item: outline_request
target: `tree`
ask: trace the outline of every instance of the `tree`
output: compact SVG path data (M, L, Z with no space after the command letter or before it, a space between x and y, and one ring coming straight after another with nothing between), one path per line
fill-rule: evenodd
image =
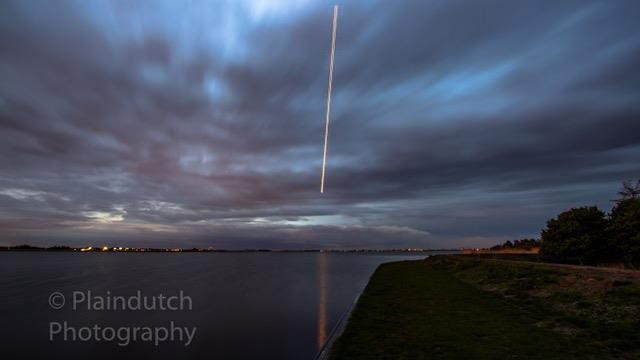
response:
M608 223L604 213L594 206L590 207L573 208L560 214L557 218L551 219L547 222L547 228L542 231L540 253L543 259L549 261L589 265L595 265L606 258L607 243L606 238L606 231Z
M614 260L622 261L626 266L640 267L640 198L636 197L631 197L618 200L611 213L610 225L608 231Z
M634 184L630 181L623 181L623 189L617 193L621 196L618 200L615 200L616 204L626 200L633 199L640 199L640 179Z

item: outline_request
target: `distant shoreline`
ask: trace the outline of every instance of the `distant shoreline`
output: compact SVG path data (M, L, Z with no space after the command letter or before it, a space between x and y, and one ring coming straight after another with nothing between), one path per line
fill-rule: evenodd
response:
M125 247L110 247L106 246L100 247L70 247L66 246L40 247L25 245L19 246L4 246L0 247L0 252L79 252L102 253L177 253L185 252L196 253L206 252L207 253L224 253L228 252L235 253L262 253L266 252L281 253L304 253L308 252L327 253L391 253L414 254L441 252L462 252L462 249L346 249L342 250L338 249L302 249L298 250L292 249L223 249L201 248L147 248Z

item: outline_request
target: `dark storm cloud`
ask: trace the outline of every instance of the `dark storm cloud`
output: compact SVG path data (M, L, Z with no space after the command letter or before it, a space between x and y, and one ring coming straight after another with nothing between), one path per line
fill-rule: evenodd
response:
M536 236L547 218L568 207L595 204L607 209L620 181L640 175L639 75L634 66L640 61L637 19L640 7L633 2L400 1L391 3L347 2L341 7L336 64L333 122L329 150L328 193L319 197L318 188L331 8L322 3L264 9L254 2L218 2L207 9L180 7L173 3L141 4L5 2L0 6L0 168L0 208L3 242L74 243L118 242L230 247L371 247L487 245L511 237Z

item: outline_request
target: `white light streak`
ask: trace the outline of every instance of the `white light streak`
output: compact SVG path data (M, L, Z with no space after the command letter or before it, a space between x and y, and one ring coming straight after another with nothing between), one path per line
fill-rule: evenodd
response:
M331 49L330 62L329 75L327 95L327 101L326 120L324 140L323 158L322 167L321 181L320 192L324 193L325 174L326 166L327 148L330 119L331 98L332 90L332 80L333 76L334 60L336 37L337 23L338 9L338 5L334 5L333 14L332 40Z

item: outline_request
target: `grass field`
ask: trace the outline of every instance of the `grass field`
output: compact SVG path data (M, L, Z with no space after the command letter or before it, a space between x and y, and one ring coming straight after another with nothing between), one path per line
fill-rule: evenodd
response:
M458 359L565 359L640 358L640 323L637 318L640 305L640 281L638 272L555 266L514 261L484 259L471 256L436 256L423 261L412 261L384 264L377 269L354 310L343 334L333 346L330 359Z

